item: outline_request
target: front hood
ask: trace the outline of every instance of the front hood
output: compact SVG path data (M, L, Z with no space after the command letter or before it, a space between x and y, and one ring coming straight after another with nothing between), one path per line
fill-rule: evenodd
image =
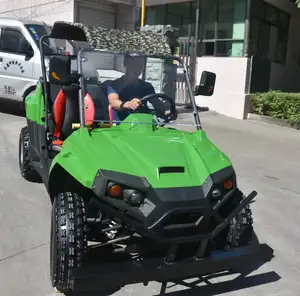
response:
M96 130L91 134L89 149L89 155L93 163L98 165L98 169L108 170L147 178L152 187L157 188L192 186L199 186L206 180L209 175L215 172L232 165L226 156L209 141L205 133L201 131L194 133L186 133L165 128L149 131L145 131L121 130L118 127L105 130Z

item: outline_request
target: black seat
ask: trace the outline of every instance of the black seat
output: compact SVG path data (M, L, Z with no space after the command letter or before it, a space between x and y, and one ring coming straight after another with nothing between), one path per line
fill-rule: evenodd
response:
M99 84L87 84L86 83L85 92L89 94L93 100L95 109L95 113L94 120L99 121L107 121L109 120L108 109L108 100L105 94L105 93Z
M54 129L54 137L57 139L55 144L61 143L73 132L72 123L79 123L79 92L78 77L70 74L71 68L71 56L52 56L50 59L49 75L50 89L50 97L53 102L52 111L53 109Z

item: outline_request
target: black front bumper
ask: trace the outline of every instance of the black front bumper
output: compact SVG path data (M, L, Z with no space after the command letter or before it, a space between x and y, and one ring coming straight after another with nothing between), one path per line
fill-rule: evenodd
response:
M83 291L92 291L105 289L111 286L114 287L138 283L154 281L165 282L182 279L186 279L229 270L236 270L249 265L258 267L271 260L274 256L274 250L265 244L260 244L246 247L242 247L225 251L220 251L212 252L209 257L198 260L192 258L186 261L181 261L170 264L165 263L164 258L152 258L137 262L136 261L112 263L99 266L85 267L75 268L73 272L74 278L74 291L78 292Z
M222 199L222 200L212 207L207 200L203 200L203 206L193 207L184 206L177 208L172 208L168 211L162 210L163 216L158 215L159 218L155 220L155 222L147 226L143 223L133 218L133 216L123 211L118 210L118 203L123 202L118 200L110 200L110 203L114 202L115 204L113 211L111 205L104 203L97 199L93 199L93 203L114 216L132 227L139 234L144 237L148 237L161 243L172 243L195 242L199 242L203 240L211 240L216 237L219 233L227 227L232 219L250 203L251 203L258 193L254 190L238 204L224 217L220 215L220 211L235 195L235 189L227 193ZM200 211L203 219L199 219L199 223L182 224L180 228L176 228L167 230L164 226L164 222L168 220L168 218L176 215L176 213L182 213L186 215L199 211ZM214 222L214 227L211 229L208 228L206 223L208 219ZM173 225L167 225L168 228ZM172 235L169 234L171 230Z

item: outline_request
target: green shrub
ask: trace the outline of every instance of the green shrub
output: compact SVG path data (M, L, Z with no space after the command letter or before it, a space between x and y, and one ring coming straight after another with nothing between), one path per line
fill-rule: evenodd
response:
M283 119L292 124L300 123L300 93L288 93L277 91L270 91L263 93L254 93L250 95L250 99L252 104L253 110L255 114L270 116L270 117Z

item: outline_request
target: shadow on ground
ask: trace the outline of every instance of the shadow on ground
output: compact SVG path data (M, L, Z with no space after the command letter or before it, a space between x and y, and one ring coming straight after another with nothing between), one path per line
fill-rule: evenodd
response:
M232 276L236 274L229 272L224 272L212 275L205 277L201 277L197 279L192 282L187 282L184 280L180 280L172 282L166 283L161 283L161 288L159 294L155 294L152 296L199 296L197 295L206 296L214 296L258 286L272 283L277 281L282 278L276 272L273 271L249 276L243 273L232 279L216 283L212 283L211 280L220 278L226 276ZM107 296L112 295L120 290L123 287L110 287L112 288L96 292L73 293L65 296ZM167 289L173 288L176 286L186 287L184 288L186 289L173 292L168 292ZM202 283L205 285L197 286Z
M273 271L253 275L249 275L253 272L259 269L262 264L238 268L235 270L221 272L197 278L192 282L185 279L178 280L165 283L161 283L160 293L152 296L199 296L197 295L206 296L213 296L245 289L275 282L281 279L280 275ZM123 285L119 285L115 282L115 286L111 286L108 288L101 289L101 291L76 293L69 294L66 296L107 296L112 295L124 287ZM93 264L99 264L103 257L107 256L107 253L103 252L100 253L96 248L89 250L89 262L93 262ZM184 289L170 292L166 290L177 286L185 287ZM113 260L119 262L127 259L121 254L122 258L117 256ZM253 239L253 244L259 244L259 241L255 233ZM99 288L105 283L101 283L101 279L99 279ZM218 283L213 283L212 280L215 280L218 279ZM229 277L230 279L221 280L225 277ZM109 252L109 248L105 250Z
M194 111L193 110L191 106L186 107L182 106L178 106L177 109L178 113L181 114L190 114ZM207 107L197 107L198 112L208 112L209 110L209 108Z
M16 101L7 100L7 99L0 98L0 113L4 113L14 115L14 116L25 117L25 112L21 107L21 103Z

